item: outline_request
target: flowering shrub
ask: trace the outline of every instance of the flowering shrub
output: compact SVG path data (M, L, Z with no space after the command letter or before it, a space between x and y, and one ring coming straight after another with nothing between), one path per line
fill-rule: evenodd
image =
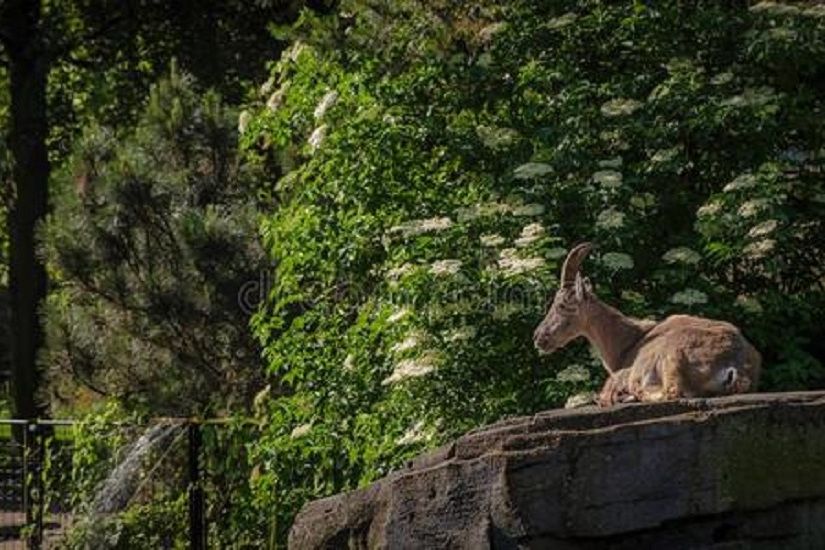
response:
M295 45L276 63L257 103L242 116L243 142L248 155L282 176L274 188L260 189L280 205L260 225L274 269L269 297L253 322L272 374L284 380L290 391L258 396L264 435L250 449L258 468L255 484L281 538L303 501L368 483L422 450L483 423L560 405L572 394L597 387L604 375L597 357L580 344L546 358L537 355L530 340L567 249L578 240L595 240L600 250L586 266L600 296L630 314L649 317L684 311L737 321L766 354L768 387L806 387L823 381L822 352L808 344L823 332L815 312L823 306L823 134L824 15L815 8L787 10L765 2L750 10L716 2L689 6L666 3L536 2L433 2L348 0L328 20L303 16L293 31Z

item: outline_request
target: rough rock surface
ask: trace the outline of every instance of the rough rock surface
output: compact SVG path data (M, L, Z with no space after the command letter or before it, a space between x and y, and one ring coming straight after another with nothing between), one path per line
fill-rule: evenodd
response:
M555 410L508 420L471 432L363 489L308 503L299 514L290 533L289 546L292 550L331 548L433 549L668 548L825 548L825 392L763 394L620 406L604 409Z

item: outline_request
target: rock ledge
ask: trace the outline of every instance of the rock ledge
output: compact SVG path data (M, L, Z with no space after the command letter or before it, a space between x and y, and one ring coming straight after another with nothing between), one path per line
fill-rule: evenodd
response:
M297 516L288 540L292 550L331 548L439 549L600 548L715 548L748 547L825 548L825 391L683 400L665 403L624 405L606 409L555 410L508 420L469 433L450 444L413 460L405 469L399 470L363 489L308 503Z

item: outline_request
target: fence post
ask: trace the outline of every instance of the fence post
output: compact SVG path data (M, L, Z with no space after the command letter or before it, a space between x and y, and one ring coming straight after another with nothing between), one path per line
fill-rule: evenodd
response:
M30 429L28 421L22 427L22 444L23 444L21 465L22 469L22 503L25 516L25 524L28 528L32 523L33 516L32 512L30 484L30 470L29 466L30 456L30 440L31 436L29 432Z
M28 547L34 550L41 548L43 529L43 490L42 467L44 444L41 437L38 423L34 421L28 421L25 426L24 432L23 483L23 491L26 527L30 529L28 536Z
M44 527L46 508L46 497L45 476L47 444L47 438L49 431L39 424L35 424L35 435L37 442L38 451L35 484L37 492L36 524L35 527L38 547L42 546L43 542Z
M188 454L189 508L189 524L190 544L191 550L205 550L207 541L205 525L205 502L201 478L200 458L202 442L201 426L195 421L190 421L188 428Z

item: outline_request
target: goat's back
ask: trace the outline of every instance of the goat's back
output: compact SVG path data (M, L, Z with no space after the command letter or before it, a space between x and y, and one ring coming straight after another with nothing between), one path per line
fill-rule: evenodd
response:
M684 394L704 394L710 382L721 369L734 367L756 385L761 367L761 357L758 352L744 337L737 327L727 322L686 315L673 315L654 326L642 339L628 357L626 366L636 371L632 377L641 384L646 380L663 380L663 369L669 368L677 371Z

